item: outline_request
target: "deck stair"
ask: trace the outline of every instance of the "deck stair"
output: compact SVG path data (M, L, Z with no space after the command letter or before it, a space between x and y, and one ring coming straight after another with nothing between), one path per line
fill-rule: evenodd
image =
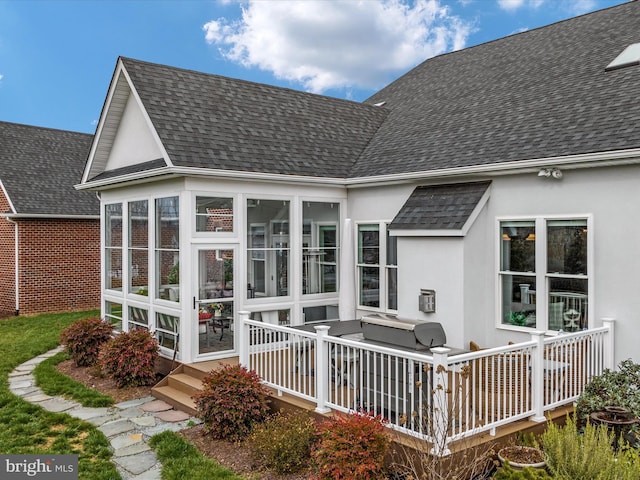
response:
M195 393L202 389L202 381L209 372L226 364L238 364L237 357L220 360L216 360L191 364L181 364L156 385L152 389L152 394L154 397L164 401L177 409L193 415L197 413L196 405L192 398Z

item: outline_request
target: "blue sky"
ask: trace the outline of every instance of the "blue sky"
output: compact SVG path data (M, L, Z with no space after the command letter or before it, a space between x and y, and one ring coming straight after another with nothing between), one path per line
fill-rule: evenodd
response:
M428 57L475 45L621 3L627 0L306 0L243 1L201 0L170 1L166 0L36 0L0 0L0 120L61 129L93 133L100 114L117 58L121 55L148 61L359 101L363 100Z

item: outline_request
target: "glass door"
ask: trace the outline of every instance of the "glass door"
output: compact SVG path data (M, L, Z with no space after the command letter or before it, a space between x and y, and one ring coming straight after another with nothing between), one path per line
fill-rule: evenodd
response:
M235 248L203 248L199 247L197 251L197 275L198 297L193 299L196 307L196 318L194 324L198 331L197 337L198 355L230 351L235 350L235 336L234 332L235 310L234 267Z

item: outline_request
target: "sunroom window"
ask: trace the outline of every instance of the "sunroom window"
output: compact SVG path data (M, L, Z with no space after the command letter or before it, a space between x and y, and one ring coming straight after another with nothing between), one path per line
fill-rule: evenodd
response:
M289 231L289 215L290 201L284 200L247 199L247 275L249 296L256 297L276 297L289 295L289 257L290 246Z
M156 209L156 241L155 245L157 298L178 302L180 298L179 251L179 197L168 197L156 199L155 203Z
M335 203L305 202L303 204L303 237L302 264L303 268L302 285L303 294L332 293L337 292L339 239L338 231L339 213L339 205Z
M589 280L587 264L588 254L587 219L548 219L539 218L531 220L503 221L500 225L500 276L502 306L501 323L505 325L563 331L575 331L588 327L588 292Z
M123 227L122 204L110 204L105 206L105 288L113 290L122 291L122 283L123 237Z
M148 232L148 200L129 202L129 292L141 295L148 296L148 286L149 282L148 271L148 242L149 235Z

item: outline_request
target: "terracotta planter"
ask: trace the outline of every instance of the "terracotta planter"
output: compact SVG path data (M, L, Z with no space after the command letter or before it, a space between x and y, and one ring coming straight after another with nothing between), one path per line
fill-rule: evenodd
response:
M546 464L541 450L533 447L521 446L512 446L502 448L498 453L498 458L503 465L507 460L511 468L515 470L520 470L526 467L537 468L544 468Z

